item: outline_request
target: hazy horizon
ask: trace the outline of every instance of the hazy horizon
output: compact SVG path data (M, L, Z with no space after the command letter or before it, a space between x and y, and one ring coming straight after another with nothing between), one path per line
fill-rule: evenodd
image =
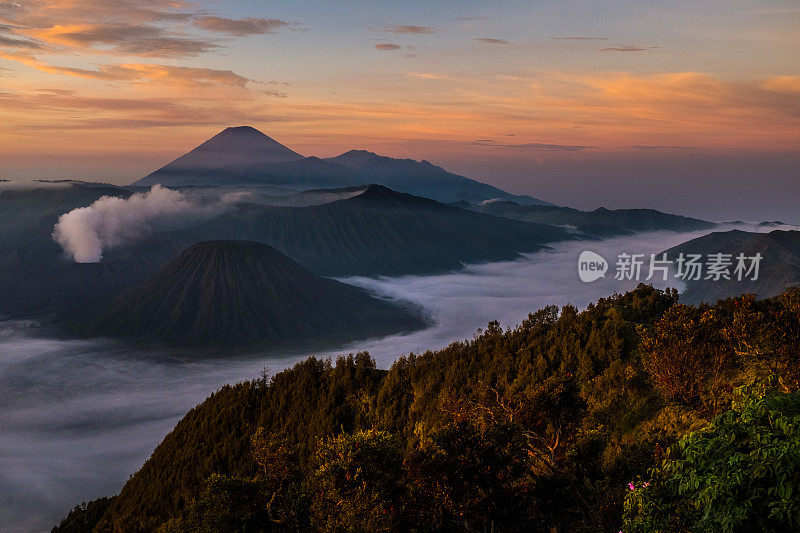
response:
M499 157L490 161L462 162L455 160L431 161L447 170L500 188L514 194L529 195L554 204L585 210L600 208L619 209L645 208L718 222L741 220L757 222L778 220L790 224L800 224L800 213L796 208L796 198L800 197L800 153L754 154L729 155L701 153L685 150L659 150L655 153L625 154L598 153L570 159L557 159L542 161L533 167ZM128 185L182 154L177 153L169 159L160 158L151 166L139 160L140 170L111 176L101 168L74 174L67 171L54 174L28 174L21 176L1 175L12 182L27 182L37 179L70 179ZM347 150L328 153L303 153L320 157L332 157ZM427 158L410 154L395 154L394 157L406 157L419 160ZM680 184L684 176L703 176ZM771 187L764 187L765 181L771 181Z

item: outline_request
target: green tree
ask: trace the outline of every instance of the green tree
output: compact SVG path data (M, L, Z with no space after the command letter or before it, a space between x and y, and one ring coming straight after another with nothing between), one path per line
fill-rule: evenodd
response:
M269 520L274 524L279 524L289 527L298 527L303 520L304 510L303 506L304 502L303 475L298 465L296 449L289 444L286 439L268 431L264 427L259 427L251 438L251 455L260 468L259 477L265 497L264 509Z
M59 525L52 529L52 533L83 533L87 531L91 531L103 515L114 498L109 498L103 497L98 499L83 503L79 506L72 509Z
M670 448L668 456L661 466L653 470L653 479L649 482L634 484L625 499L624 528L625 533L681 531L703 532L788 531L800 529L800 393L748 395L737 389L740 399L734 402L734 408L716 417L707 428L688 434Z
M733 309L729 324L724 331L725 336L737 355L741 357L754 375L773 375L777 377L780 388L784 393L800 389L800 366L797 359L800 354L800 289L792 289L772 299L760 301L755 299L755 295L749 295L733 300Z
M723 335L724 323L716 309L695 307L678 304L667 310L662 318L650 328L640 328L643 362L656 387L668 402L676 402L711 413L717 412L728 401L729 395L724 393L729 381L729 375L733 367L733 351Z

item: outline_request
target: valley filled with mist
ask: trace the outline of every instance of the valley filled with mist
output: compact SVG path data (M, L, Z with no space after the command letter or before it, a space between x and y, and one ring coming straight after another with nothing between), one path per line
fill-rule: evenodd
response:
M60 340L40 337L40 330L28 321L6 321L0 327L0 409L2 474L0 478L0 530L36 531L49 529L75 504L116 493L129 475L136 471L165 435L188 410L224 384L257 378L265 370L273 375L312 354L323 358L367 350L381 368L388 368L398 357L441 347L471 337L493 319L510 328L541 307L571 303L581 308L603 296L632 289L637 283L609 278L585 285L576 278L576 260L585 243L568 243L512 261L467 266L463 271L439 275L342 279L348 283L420 305L433 319L436 325L415 333L361 341L328 351L246 355L232 358L222 348L217 358L197 360L177 351L171 353L137 350L118 342L99 340ZM608 258L631 249L654 254L703 233L661 232L612 239L593 244L593 248Z

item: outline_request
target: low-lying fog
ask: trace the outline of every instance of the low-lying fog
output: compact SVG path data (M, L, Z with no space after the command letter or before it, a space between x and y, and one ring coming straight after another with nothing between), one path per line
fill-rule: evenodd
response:
M7 322L0 324L0 531L48 531L72 506L101 496L116 494L130 474L137 470L185 412L223 384L257 377L265 367L275 373L306 357L308 353L242 360L206 360L187 363L150 353L135 352L110 343L94 341L61 341L37 337L37 329L25 323ZM346 280L372 290L421 304L437 321L437 325L425 331L360 342L348 347L316 355L325 357L360 350L368 350L382 367L388 367L395 359L410 352L444 347L453 341L471 338L476 330L496 318L504 327L517 325L528 313L546 305L571 303L581 308L598 298L635 287L636 281L620 282L612 278L617 253L656 253L701 234L652 233L594 243L573 243L558 245L553 250L528 255L524 260L467 267L463 272L443 275L376 279L354 278ZM608 259L611 267L605 279L583 284L577 277L577 257L585 248L599 253Z

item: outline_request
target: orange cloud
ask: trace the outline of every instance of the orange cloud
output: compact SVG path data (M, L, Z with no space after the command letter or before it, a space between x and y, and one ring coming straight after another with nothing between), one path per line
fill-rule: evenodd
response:
M280 134L309 154L325 149L329 155L352 146L380 146L383 151L409 154L411 144L430 152L454 153L523 150L552 154L547 157L572 157L590 146L593 151L654 149L658 147L694 147L705 149L797 150L800 128L800 77L782 77L736 83L700 73L677 73L642 76L627 74L581 75L552 72L536 77L512 76L474 78L444 75L435 72L403 74L387 79L386 90L365 93L358 79L351 80L354 90L349 99L329 100L326 90L305 86L290 98L266 98L263 91L232 72L132 63L93 70L70 69L57 71L71 76L131 80L133 85L115 90L114 98L105 98L101 90L90 94L39 92L35 97L10 91L0 99L0 113L12 117L3 133L33 131L38 138L49 135L56 139L73 139L59 132L78 130L83 141L102 128L103 143L131 135L125 132L187 128L180 136L203 135L211 129L235 123L251 123ZM132 149L162 149L163 134L151 133L130 144ZM514 145L491 133L515 131ZM214 88L188 91L182 88L205 83ZM94 111L75 114L76 105ZM59 68L39 64L42 69ZM251 90L240 89L245 82Z
M794 76L779 76L765 81L763 85L764 89L775 92L790 93L800 93L800 77Z
M146 25L135 25L116 23L85 23L65 25L58 24L42 29L21 30L28 36L50 45L95 52L150 57L174 57L193 56L216 49L218 45L204 40L175 35L161 27Z
M184 0L172 0L152 2L139 2L128 0L27 0L18 2L16 8L7 12L20 26L35 27L46 27L72 20L123 20L131 24L137 24L153 22L178 22L187 20L194 15L189 10L192 6L192 2Z
M187 23L207 32L230 36L242 36L273 33L280 29L297 25L279 19L250 17L241 20L209 15L200 11L198 3L181 0L153 2L138 2L130 0L27 0L14 9L7 12L8 20L0 16L0 28L10 35L0 35L0 46L15 49L35 49L46 46L49 53L83 53L176 58L194 56L220 49L220 42L209 39L208 35L192 35L187 32Z
M800 94L784 90L800 84L800 78L788 77L748 82L725 81L706 74L689 72L661 74L643 77L626 74L610 74L599 76L556 76L552 79L538 80L528 97L529 104L549 110L548 116L559 116L559 121L582 126L606 139L605 144L640 144L641 137L648 137L656 144L674 144L676 139L681 144L724 147L797 148L796 140L800 134ZM515 100L518 105L524 105L525 97Z
M529 145L533 150L542 145L591 146L598 150L617 150L632 146L692 146L704 148L768 150L797 150L800 136L800 95L792 90L800 85L800 78L776 78L743 82L723 80L707 74L689 72L642 76L620 73L581 75L553 72L534 77L469 78L465 76L449 77L435 72L406 73L404 82L393 78L386 86L386 96L361 97L345 108L320 101L314 105L314 115L323 113L345 122L338 128L368 138L379 131L388 138L443 140L471 145L475 139L485 139L488 131L515 131L519 146ZM311 109L294 107L292 111L307 117ZM481 150L494 150L499 148L487 145ZM436 84L423 82L436 79Z
M19 49L42 49L46 47L39 43L25 39L23 39L7 36L0 34L0 46L9 47Z
M138 72L140 78L149 81L191 86L205 86L213 84L227 85L244 89L251 80L236 74L230 70L223 70L204 68L181 67L149 64L124 64L118 66L128 71Z
M600 104L625 112L629 115L657 119L661 117L684 123L694 123L702 116L714 123L733 121L744 125L743 121L765 122L774 119L778 123L785 122L780 117L797 119L800 115L800 100L791 88L800 88L800 77L783 77L751 82L731 82L718 79L706 74L689 72L685 73L661 74L645 77L625 75L584 78L582 82L588 90L583 96L585 105Z
M31 54L22 52L10 53L0 53L0 58L18 62L46 73L61 74L96 80L140 82L148 82L186 86L228 85L242 89L246 88L249 79L238 75L231 71L205 68L184 67L137 63L123 64L101 65L95 70L51 65L38 59Z
M434 80L445 80L450 78L445 75L436 73L426 72L409 72L405 75L415 78Z

